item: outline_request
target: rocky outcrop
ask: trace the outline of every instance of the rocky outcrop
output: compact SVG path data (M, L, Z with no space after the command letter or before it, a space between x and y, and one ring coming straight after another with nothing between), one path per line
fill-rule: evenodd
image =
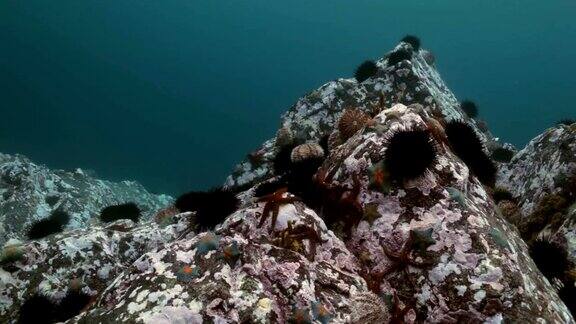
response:
M52 170L34 163L22 155L10 155L0 153L0 246L10 238L21 239L25 237L26 230L34 221L45 218L54 210L61 209L71 214L71 220L67 227L71 229L84 227L100 213L101 209L110 205L129 202L135 202L143 212L143 218L148 218L158 210L170 204L172 200L170 196L149 194L143 186L135 182L125 181L117 183L96 179L79 168L74 171Z
M409 61L404 61L392 66L387 65L387 57L377 60L378 71L376 76L360 83L353 79L339 79L327 83L298 100L283 116L280 127L281 133L289 133L293 142L319 141L332 133L346 108L358 109L372 116L379 111L396 103L423 105L434 116L444 119L457 119L468 120L471 124L485 140L489 148L498 147L502 145L482 126L482 122L468 118L460 108L459 102L443 81L433 63L428 60L429 52L424 50L414 51L410 45L403 42L392 51L407 51L413 58ZM261 147L250 154L248 158L237 166L226 182L226 186L235 187L255 183L270 176L273 172L272 163L279 139L285 141L286 136L279 136L265 142Z
M88 228L68 231L45 239L24 244L14 243L10 245L12 249L21 251L13 262L3 263L0 272L0 322L5 323L16 318L20 307L26 299L37 293L47 296L55 301L61 300L73 286L79 286L83 292L96 298L130 265L148 251L157 249L179 237L189 226L189 218L186 213L173 218L172 224L163 227L151 222L138 226L130 220L120 220L105 226L92 226Z
M502 202L504 213L518 228L527 241L531 241L539 237L549 237L567 247L570 256L576 261L576 228L573 220L576 215L576 124L570 125L560 125L549 129L534 139L523 149L515 155L511 163L503 165L500 171L498 186L504 188L510 192L514 198L512 202Z
M193 213L173 216L165 228L150 222L137 227L125 220L105 227L92 227L81 232L67 232L48 239L21 245L22 256L1 268L0 279L0 301L0 321L14 319L23 300L39 292L57 303L68 288L66 283L81 277L83 290L95 299L69 323L100 323L123 322L148 323L387 323L460 323L571 323L575 321L549 281L537 269L520 234L492 200L492 189L483 185L451 148L443 128L447 121L458 119L470 124L489 148L502 146L493 136L466 117L423 51L415 52L404 42L395 49L409 51L413 58L391 66L385 57L377 62L378 74L362 83L342 79L327 84L298 101L284 117L278 135L249 156L228 179L226 185L239 191L241 207L211 232L196 232ZM298 198L283 190L255 199L256 185L276 176L272 161L282 147L309 142L321 142L327 139L321 150L317 143L297 155L299 163L309 155L325 158L305 189L313 188L315 195ZM419 176L408 179L393 178L384 164L392 138L402 131L422 131L434 146L434 159ZM532 156L530 145L509 164L500 166L499 186L511 187L521 183L526 189L515 191L521 211L539 198L528 179L561 164L540 160L541 171L521 162L521 156ZM338 121L346 108L362 110L360 127L347 127L348 136L339 136ZM572 151L575 136L569 127L535 141L564 138ZM571 172L567 165L559 169Z

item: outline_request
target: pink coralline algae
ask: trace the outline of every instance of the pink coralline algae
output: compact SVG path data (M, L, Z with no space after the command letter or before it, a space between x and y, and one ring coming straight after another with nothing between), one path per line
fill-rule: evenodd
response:
M0 322L14 322L23 300L40 292L55 301L64 298L71 280L81 276L83 292L96 299L68 323L505 323L575 323L567 306L574 308L573 260L567 260L566 267L547 279L536 266L518 229L529 242L545 238L552 240L564 257L576 254L576 235L572 177L575 170L576 128L562 125L544 133L519 152L510 163L498 164L497 186L509 191L514 200L501 200L513 205L501 210L493 199L494 170L481 170L454 138L447 140L444 130L449 121L466 119L465 113L422 51L415 51L410 44L402 43L390 55L375 62L378 74L359 83L351 79L340 79L327 83L300 100L283 117L280 138L269 140L258 149L258 164L245 161L239 164L222 189L233 203L233 211L210 218L215 202L204 204L195 193L183 201L194 205L190 213L158 217L160 221L138 224L125 220L80 231L71 231L19 246L19 259L0 270ZM339 117L351 105L363 123L321 150L326 154L300 188L284 181L292 147L302 143L318 143L337 132ZM473 121L465 129L475 136L476 154L481 155L484 149L504 146L488 132L481 132ZM425 148L424 161L410 161L424 153L410 151L412 147L391 148L397 134L416 136L415 147ZM273 186L258 187L265 181L277 181ZM513 213L514 225L504 218ZM312 153L309 147L299 153Z

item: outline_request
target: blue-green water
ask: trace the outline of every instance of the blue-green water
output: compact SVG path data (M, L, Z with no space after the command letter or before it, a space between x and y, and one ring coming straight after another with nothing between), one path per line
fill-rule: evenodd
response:
M384 0L299 0L279 2L267 0L199 0L75 1L5 0L0 3L0 152L21 153L54 168L88 168L109 179L137 179L153 191L173 193L220 184L236 162L276 132L279 116L302 95L329 80L349 75L362 60L379 57L392 48L405 33L420 35L424 47L435 52L438 67L447 83L459 98L471 98L479 104L481 117L487 120L493 132L505 140L520 146L561 118L576 117L576 41L576 2L572 0L533 1L453 0L388 1Z

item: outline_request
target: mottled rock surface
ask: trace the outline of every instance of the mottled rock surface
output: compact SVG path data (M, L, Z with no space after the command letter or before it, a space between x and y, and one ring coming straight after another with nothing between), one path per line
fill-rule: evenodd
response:
M528 241L545 236L549 237L567 247L570 257L576 262L576 188L576 124L570 125L560 125L549 129L531 141L526 147L516 154L511 163L502 166L497 185L510 191L515 198L512 207L506 209L511 222L517 226L524 237Z
M47 217L53 210L61 209L70 213L71 217L68 229L85 227L95 216L99 215L101 209L110 205L131 202L136 203L143 212L143 218L148 218L158 210L171 203L172 198L165 195L154 195L146 191L144 187L136 182L126 181L116 183L97 179L80 169L74 171L54 170L34 163L24 156L4 154L0 153L0 246L11 238L23 239L27 229L34 221Z
M461 109L457 99L444 82L432 63L427 62L427 50L413 51L410 45L401 42L393 51L403 50L412 54L411 61L404 61L392 66L388 66L386 56L376 61L378 68L377 75L361 83L353 79L339 79L325 84L301 98L284 114L280 127L285 132L289 131L297 142L317 141L333 132L340 117L346 108L358 109L372 116L380 110L396 103L411 104L421 104L433 115L440 118L467 120L487 142L489 148L502 146L487 130L483 131L479 121L469 119ZM276 137L265 142L262 147L254 151L251 156L257 155L259 159L247 159L238 165L226 181L227 186L232 187L252 184L271 175L272 171L272 160L275 154Z
M458 104L422 50L411 59L389 67L385 58L378 61L378 74L362 83L347 78L333 81L299 100L285 115L279 133L282 144L313 142L330 135L326 157L311 183L319 192L318 201L295 201L289 192L260 201L254 197L255 185L273 176L272 161L278 150L276 139L270 139L238 167L225 184L238 190L242 206L211 232L195 232L193 213L175 215L165 228L150 222L136 226L127 221L60 234L47 239L23 244L24 257L0 268L0 322L14 321L23 300L37 291L58 302L74 279L80 277L82 289L95 297L91 304L68 323L288 323L366 323L375 322L440 323L569 323L575 322L553 287L537 269L519 232L492 199L492 188L486 188L451 150L443 130L444 122L457 119L470 123L489 148L502 146L489 132L483 131L461 111ZM546 173L559 168L568 175L574 166L567 158L534 160L536 167L521 160L544 148L553 156L560 138L573 156L574 131L570 127L548 131L519 153L510 164L500 164L499 185L507 187L519 198L513 202L519 213L536 210L532 205L543 198L530 182L534 178L548 179ZM391 179L382 165L392 136L402 130L425 130L431 134L437 157L424 173L412 180ZM339 116L349 107L363 110L371 119L347 140L336 136ZM278 216L275 223L263 212L277 202ZM550 192L565 192L566 186L550 180ZM406 43L395 48L413 52Z
M106 225L68 231L42 240L34 241L21 245L24 253L20 260L0 268L0 322L4 323L15 317L23 301L35 293L40 293L56 301L60 300L73 285L79 285L85 293L97 297L129 266L145 252L159 248L176 238L187 229L190 217L185 213L174 217L173 224L163 227L151 222L139 225L129 220L120 220Z

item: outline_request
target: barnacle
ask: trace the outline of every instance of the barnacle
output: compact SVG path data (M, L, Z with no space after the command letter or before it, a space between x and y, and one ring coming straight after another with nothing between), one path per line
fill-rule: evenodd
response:
M354 324L381 323L387 323L391 319L391 315L385 303L379 296L372 292L368 291L369 292L361 292L352 296L351 301L351 323Z
M357 109L346 109L343 113L338 122L338 130L342 141L346 141L362 128L363 128L370 119L368 115L362 111Z

